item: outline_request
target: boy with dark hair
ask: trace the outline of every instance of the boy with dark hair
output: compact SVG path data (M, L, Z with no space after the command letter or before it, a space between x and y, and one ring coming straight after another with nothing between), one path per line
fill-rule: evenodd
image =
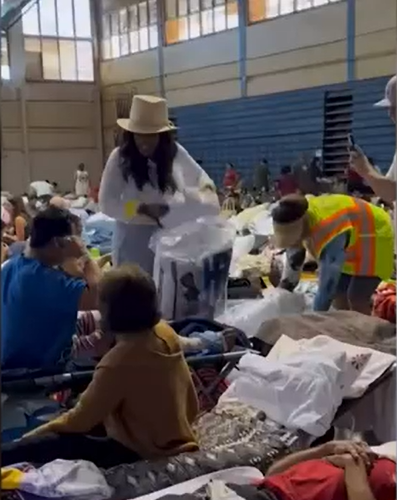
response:
M22 461L45 463L58 458L72 460L79 459L91 461L98 466L107 468L118 464L131 462L140 457L147 459L177 454L198 449L191 425L198 414L198 402L192 379L176 332L168 325L161 321L155 285L151 277L137 266L123 266L105 273L99 287L99 306L104 334L115 337L116 344L102 359L97 366L93 379L75 407L64 415L34 430L20 441L3 446L1 458L3 466ZM108 438L92 438L87 434L98 425L104 425Z
M25 368L31 369L54 368L61 360L63 352L71 346L72 337L75 331L78 310L97 309L97 286L100 275L98 267L89 257L81 240L73 235L73 222L68 211L51 206L41 212L33 219L30 240L23 255L11 259L3 266L1 276L2 302L1 335L1 359L2 369ZM66 274L61 268L64 263L72 258L78 259L84 257L83 275Z

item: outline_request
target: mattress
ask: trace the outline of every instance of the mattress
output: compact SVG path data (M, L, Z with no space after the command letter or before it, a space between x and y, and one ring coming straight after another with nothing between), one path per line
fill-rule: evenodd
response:
M264 473L274 461L287 454L307 446L306 436L290 431L270 420L261 412L239 402L224 402L198 420L195 429L200 445L200 451L185 453L175 457L169 457L153 461L142 461L115 467L104 472L108 484L115 489L111 500L127 500L154 492L199 476L234 467L251 466L257 467Z

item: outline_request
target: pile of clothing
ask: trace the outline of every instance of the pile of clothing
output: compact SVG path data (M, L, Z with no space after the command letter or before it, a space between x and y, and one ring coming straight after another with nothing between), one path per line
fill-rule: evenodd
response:
M26 463L19 464L13 467L9 467L1 469L1 478L2 498L8 500L48 500L52 499L65 500L106 500L112 497L113 491L106 481L104 475L94 464L84 461L56 460L38 468Z

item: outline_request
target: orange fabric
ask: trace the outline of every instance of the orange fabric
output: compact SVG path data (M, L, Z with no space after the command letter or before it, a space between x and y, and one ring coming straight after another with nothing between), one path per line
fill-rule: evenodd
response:
M356 220L355 227L357 228L358 234L357 240L351 243L346 251L346 264L350 265L353 270L353 274L360 274L359 264L363 261L364 255L369 262L369 275L376 275L376 265L375 242L376 235L374 215L369 204L357 201L354 205L337 211L329 217L324 219L318 224L312 228L313 236L313 244L316 255L319 256L324 247L335 237L345 231L348 231L353 228L353 216ZM330 230L325 232L322 238L316 238L316 233L322 233L327 226L330 226ZM372 235L372 242L367 237L364 242L360 237L361 234Z
M319 255L321 251L325 246L327 244L335 237L339 234L350 229L352 224L348 221L342 221L333 231L329 231L329 233L325 234L321 240L316 240L314 246L316 254ZM324 221L321 223L321 227L325 226L328 222ZM339 212L334 219L336 220L339 215ZM331 221L334 222L334 220Z
M15 219L14 223L15 229L15 234L18 242L19 241L25 241L25 229L27 224L25 219L21 216L17 216Z

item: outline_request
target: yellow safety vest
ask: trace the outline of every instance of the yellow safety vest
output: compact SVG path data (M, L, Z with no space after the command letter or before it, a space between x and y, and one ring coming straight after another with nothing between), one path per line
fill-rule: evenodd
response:
M393 272L394 260L394 235L392 222L390 216L383 209L365 201L345 195L333 194L315 197L313 196L307 197L309 204L308 214L309 220L310 235L305 244L317 260L320 256L323 249L333 238L344 232L348 233L349 239L346 251L346 258L342 272L350 275L376 277L385 280L389 280Z

